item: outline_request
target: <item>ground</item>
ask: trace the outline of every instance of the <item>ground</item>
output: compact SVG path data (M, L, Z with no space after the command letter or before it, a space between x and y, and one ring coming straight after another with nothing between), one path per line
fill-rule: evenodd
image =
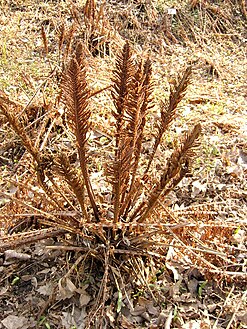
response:
M80 1L71 2L6 0L1 2L0 23L1 34L0 47L0 101L14 101L26 114L26 130L34 141L38 133L49 140L50 151L57 141L61 148L73 149L70 139L63 132L64 127L59 114L62 107L58 105L61 75L78 42L83 41L87 65L87 78L93 90L105 89L92 98L92 134L89 143L90 173L93 178L93 189L99 191L97 198L102 201L107 194L104 178L104 161L111 149L111 142L114 131L113 108L109 87L116 57L128 39L136 60L149 57L152 63L154 106L148 115L144 154L149 154L159 114L159 104L169 98L170 82L187 67L192 65L192 77L185 96L178 107L176 117L163 139L152 173L156 182L163 164L163 160L178 143L178 136L200 122L202 126L202 132L191 172L168 195L161 198L150 221L150 225L163 224L154 228L158 234L150 236L151 250L129 257L134 249L127 250L116 266L106 262L108 256L101 244L97 247L105 255L95 257L87 250L87 242L80 244L81 237L75 238L71 231L55 237L34 221L42 215L37 210L48 213L51 208L43 209L44 193L33 177L36 169L30 164L32 160L2 114L0 118L0 185L1 228L0 245L0 328L197 328L247 328L246 305L246 231L247 195L246 176L247 170L246 75L246 5L244 1L154 1L140 0L99 3ZM42 232L44 239L16 245L15 238L34 230ZM56 129L47 132L47 126L37 120L40 116L54 122ZM153 181L147 180L145 189L151 189ZM35 186L26 193L25 186ZM155 244L159 245L159 252L155 253ZM27 203L35 206L32 210Z

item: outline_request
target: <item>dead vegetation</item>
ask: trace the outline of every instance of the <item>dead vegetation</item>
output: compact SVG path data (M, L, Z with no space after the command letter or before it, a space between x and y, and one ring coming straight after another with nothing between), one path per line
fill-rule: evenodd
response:
M33 94L24 105L22 97L15 96L15 100L2 90L0 97L2 134L9 136L9 141L2 141L1 218L2 231L0 241L4 287L3 298L15 290L15 277L23 283L26 276L29 289L33 284L32 277L36 278L36 293L49 297L47 301L41 298L37 307L34 301L35 293L30 294L31 304L26 311L9 312L2 301L3 314L2 325L8 328L11 321L23 321L22 327L28 328L36 325L66 328L120 327L124 328L144 326L151 328L194 326L232 328L245 323L243 311L246 295L242 290L246 280L245 254L246 250L245 214L246 206L246 169L244 135L236 140L239 155L237 165L227 153L229 148L208 142L215 134L215 127L225 133L239 129L218 120L207 127L205 123L212 114L206 107L201 107L201 115L189 114L187 121L178 110L187 104L194 106L216 104L216 111L221 110L217 97L194 96L192 86L185 98L186 92L191 83L192 64L196 67L198 76L208 76L208 81L227 77L221 63L199 52L194 58L182 59L183 72L175 76L170 65L167 73L173 73L166 86L156 82L165 75L160 67L153 77L152 67L157 65L157 54L137 53L133 49L142 45L145 50L152 41L152 48L160 51L160 60L165 59L160 41L163 35L167 48L176 53L186 45L192 48L203 42L208 49L219 37L223 45L225 36L230 37L240 48L242 41L240 33L227 33L234 30L235 17L233 8L238 8L244 22L244 2L225 2L225 11L207 1L192 1L172 14L163 10L160 3L138 1L98 4L94 1L86 1L84 7L74 3L61 7L70 20L43 23L39 32L42 48L38 53L46 65L47 75L36 89L30 76L21 74L27 89L32 90ZM166 21L166 28L161 30L160 17ZM224 154L217 163L214 158L223 150ZM51 263L57 273L50 271L45 263ZM174 302L179 311L179 317L175 315ZM112 7L119 16L108 13ZM233 311L234 302L239 304L237 311ZM19 295L17 304L25 305ZM203 316L203 302L208 316ZM177 52L177 41L183 45ZM203 133L198 144L202 123ZM163 87L166 97L160 95ZM178 130L182 132L182 138L177 135ZM18 272L18 262L23 262ZM21 287L17 282L17 294ZM120 17L126 14L129 20ZM192 181L192 172L197 176ZM66 312L67 307L75 310ZM125 42L123 36L131 40ZM39 96L39 104L34 103Z

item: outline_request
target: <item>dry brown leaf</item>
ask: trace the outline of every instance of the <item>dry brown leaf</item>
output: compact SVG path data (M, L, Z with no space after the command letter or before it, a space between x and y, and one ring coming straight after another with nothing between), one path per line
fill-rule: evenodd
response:
M6 318L1 321L1 322L4 326L7 329L17 329L21 328L22 329L26 329L30 328L30 324L29 320L26 317L22 316L8 315Z

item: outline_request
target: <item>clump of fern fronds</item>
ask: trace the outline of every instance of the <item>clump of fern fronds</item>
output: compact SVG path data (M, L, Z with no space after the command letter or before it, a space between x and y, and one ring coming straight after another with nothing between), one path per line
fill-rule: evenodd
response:
M79 161L75 161L65 146L53 146L53 150L39 147L39 143L31 140L20 117L14 115L16 106L0 99L0 109L30 155L33 160L32 172L35 172L39 186L46 198L40 196L33 190L33 199L19 200L17 195L13 197L4 193L10 199L6 207L7 212L15 204L21 204L24 212L33 211L41 227L33 232L34 242L41 231L40 240L45 236L44 226L52 228L46 234L51 237L53 228L59 235L66 232L79 237L74 243L93 257L99 259L103 264L105 271L104 285L108 285L109 267L119 266L124 260L121 255L126 252L129 256L148 255L153 252L159 253L160 247L153 244L155 239L151 238L165 222L166 219L156 218L154 210L161 196L165 196L174 189L190 170L190 165L201 129L200 123L196 125L181 138L180 142L166 160L162 159L162 171L158 180L152 180L151 168L156 159L157 148L163 143L163 137L175 116L177 106L184 96L190 79L191 68L186 69L182 75L171 83L169 101L162 103L152 150L147 160L143 154L143 144L145 140L147 116L154 105L152 94L153 90L151 61L148 57L145 61L135 62L130 45L127 41L121 53L117 57L116 66L113 72L111 96L113 100L114 109L112 113L115 121L114 146L110 156L105 159L105 183L109 190L103 205L93 186L88 148L90 132L94 129L91 119L91 99L94 94L87 82L86 61L79 46L64 71L61 84L61 98L65 113L64 119L72 134ZM16 236L13 245L20 245L21 240L24 244L31 242L30 236L25 241L25 235ZM6 237L0 244L2 248L6 248ZM149 189L145 184L147 176L149 176ZM103 293L101 289L103 303L107 297ZM25 188L30 189L29 182ZM126 272L128 267L124 266Z
M168 194L181 180L188 173L193 153L201 128L199 123L189 132L185 134L180 143L164 164L160 178L149 191L145 191L145 179L155 158L156 150L162 142L162 138L170 123L175 117L175 112L178 104L184 96L189 80L191 69L187 69L180 79L172 82L169 100L162 104L160 117L152 151L147 162L145 171L141 166L142 146L145 135L145 128L147 113L154 106L152 96L153 86L151 78L152 74L151 62L149 58L144 62L135 63L128 43L126 43L121 54L117 56L116 67L113 73L112 97L115 110L111 113L115 119L114 149L111 158L107 160L106 169L106 182L112 186L110 201L106 202L108 206L107 212L102 209L92 187L87 151L88 135L93 128L90 119L91 115L90 100L93 93L88 86L86 76L86 65L79 49L69 63L63 75L61 87L63 103L65 107L67 122L73 134L79 160L79 167L75 167L65 149L52 153L44 150L40 151L36 143L32 141L25 130L21 118L13 114L16 109L14 105L2 100L0 105L2 114L6 117L8 122L20 138L23 145L33 158L33 168L37 176L37 181L48 197L47 202L61 211L66 200L68 210L78 210L73 219L68 220L68 216L58 216L51 214L40 221L45 224L66 229L70 226L69 232L78 232L83 225L89 229L99 227L104 241L109 240L116 246L122 238L121 229L126 236L126 230L133 234L131 225L148 222L160 196ZM77 205L73 207L65 195L59 191L60 183L54 177L62 177L64 183L74 196ZM109 236L108 225L111 231Z

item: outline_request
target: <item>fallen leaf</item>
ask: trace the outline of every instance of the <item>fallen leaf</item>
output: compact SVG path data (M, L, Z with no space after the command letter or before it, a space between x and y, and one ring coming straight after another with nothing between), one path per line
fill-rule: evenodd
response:
M52 289L53 289L51 284L49 282L48 284L41 286L37 289L37 293L38 292L43 295L48 296L50 296Z
M193 182L192 185L192 191L191 196L194 197L198 195L199 193L204 192L207 190L207 183L203 184L199 182L201 181L197 180Z
M63 278L59 280L58 286L59 290L59 294L58 298L63 300L69 298L71 298L74 294L77 288L76 287L69 278Z
M10 329L14 329L23 328L21 329L27 328L28 323L28 319L22 316L8 315L5 319L0 322L5 326L5 328Z
M81 307L87 305L91 299L90 295L86 293L82 294L80 296L79 302L80 300L80 305Z

